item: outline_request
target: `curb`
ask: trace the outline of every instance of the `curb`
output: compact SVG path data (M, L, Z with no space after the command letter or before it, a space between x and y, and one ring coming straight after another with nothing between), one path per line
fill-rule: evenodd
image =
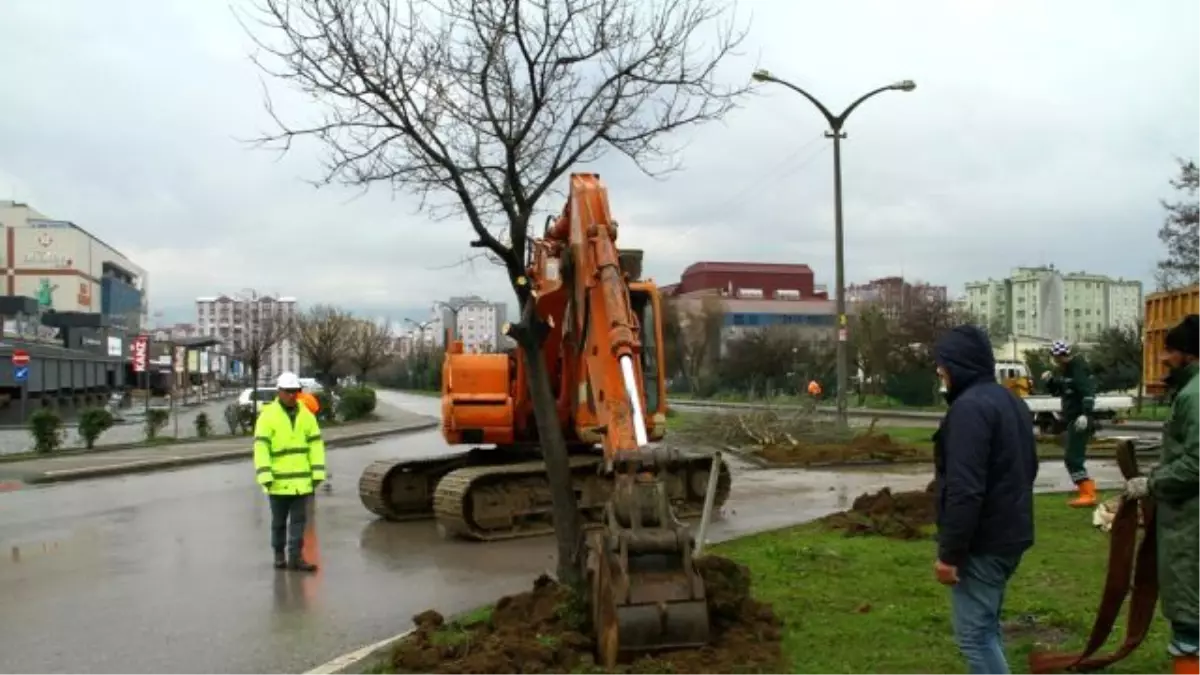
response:
M398 644L415 632L414 628L351 652L342 655L311 670L305 671L304 675L341 675L345 673L361 672L366 664L372 664L382 658Z
M690 407L731 410L742 409L800 409L799 405L787 404L723 401L689 400L668 400L668 404L672 407L683 409ZM896 409L877 409L847 408L847 416L860 418L875 417L890 419L937 420L943 417L943 412ZM1104 425L1105 429L1155 432L1162 430L1163 423L1132 420L1114 424L1110 422ZM825 406L820 406L815 410L822 413L836 413L835 409Z
M38 485L144 472L245 459L253 456L253 450L239 449L198 455L157 458L88 468L55 470L35 474L25 477L22 482L28 485ZM384 437L428 430L441 424L436 420L426 420L384 430L348 435L326 442L327 449L360 445Z

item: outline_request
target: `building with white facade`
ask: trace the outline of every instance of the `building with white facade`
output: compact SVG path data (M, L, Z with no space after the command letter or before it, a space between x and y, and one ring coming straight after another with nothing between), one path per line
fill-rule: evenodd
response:
M510 346L511 340L500 332L507 321L507 305L488 301L478 296L451 297L448 301L435 303L432 312L432 323L428 329L427 335L432 335L438 344L444 344L447 327L454 325L458 339L462 340L465 351L471 353L488 353L500 351Z
M1143 289L1140 281L1115 279L1102 275L1079 272L1063 273L1052 266L1015 268L1007 279L972 282L966 285L966 302L968 310L989 327L1002 327L1005 334L1044 339L1065 339L1071 342L1088 342L1105 329L1115 327L1135 327L1142 317Z
M243 375L241 364L246 351L266 332L273 331L272 325L291 322L297 313L295 297L282 296L243 296L221 295L213 297L201 297L196 299L197 317L196 324L199 336L219 339L225 351L231 355L233 375ZM299 373L301 368L300 355L297 343L289 334L271 345L262 361L258 384L270 383L280 372L289 371Z
M109 325L133 333L148 325L147 273L120 252L91 233L69 221L51 219L27 204L0 199L0 224L4 245L0 250L0 259L5 275L4 295L36 298L41 310L102 314Z

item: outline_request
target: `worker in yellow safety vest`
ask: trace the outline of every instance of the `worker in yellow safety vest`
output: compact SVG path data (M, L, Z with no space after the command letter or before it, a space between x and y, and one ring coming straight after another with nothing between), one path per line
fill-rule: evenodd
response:
M296 399L302 387L295 373L284 371L277 380L278 398L262 407L255 426L254 459L257 481L268 495L272 517L271 536L275 567L311 572L316 571L317 566L304 560L302 550L310 503L316 487L326 479L325 448L316 417Z

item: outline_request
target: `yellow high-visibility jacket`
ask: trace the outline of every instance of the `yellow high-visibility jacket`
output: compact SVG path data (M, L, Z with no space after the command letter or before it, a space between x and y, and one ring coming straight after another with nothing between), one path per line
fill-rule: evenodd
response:
M325 462L325 447L316 417L302 404L297 403L294 420L277 400L262 406L255 428L254 455L257 482L265 487L267 493L274 495L305 495L314 492L314 481L324 481L326 477Z

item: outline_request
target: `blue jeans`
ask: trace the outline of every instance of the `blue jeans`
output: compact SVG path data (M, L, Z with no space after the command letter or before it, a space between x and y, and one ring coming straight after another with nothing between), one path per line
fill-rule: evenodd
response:
M971 673L992 674L1005 674L1010 673L1003 648L1000 618L1007 584L1020 563L1021 556L971 555L958 569L958 583L951 588L952 622L956 640Z

